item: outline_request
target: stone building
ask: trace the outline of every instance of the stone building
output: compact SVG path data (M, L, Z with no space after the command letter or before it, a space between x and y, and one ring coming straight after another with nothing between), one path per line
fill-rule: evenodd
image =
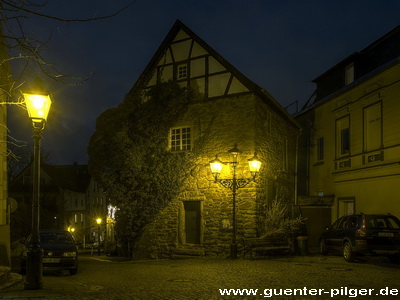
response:
M290 204L295 204L296 166L296 152L299 129L297 124L269 93L247 78L186 26L178 20L169 32L144 71L136 84L145 82L146 90L164 81L174 80L183 86L190 86L198 95L198 100L191 104L188 111L170 131L169 142L170 151L190 151L196 138L209 130L210 134L204 152L198 158L198 162L179 195L159 214L155 221L147 226L135 249L136 257L169 257L173 254L228 255L232 236L232 192L213 181L209 163L217 155L223 161L231 161L228 152L235 144L241 150L238 168L238 178L250 178L247 161L255 152L263 164L257 183L251 183L237 192L237 239L259 236L262 232L262 215L264 206L275 197ZM232 175L227 165L220 178L231 178Z
M342 215L361 212L368 213L391 213L400 217L400 206L398 202L400 171L400 125L398 117L400 113L400 104L398 100L400 95L400 27L397 27L362 50L354 53L344 59L315 79L317 93L295 118L303 126L299 156L299 202L302 206L302 211L309 217L310 245L317 245L319 236L325 227Z

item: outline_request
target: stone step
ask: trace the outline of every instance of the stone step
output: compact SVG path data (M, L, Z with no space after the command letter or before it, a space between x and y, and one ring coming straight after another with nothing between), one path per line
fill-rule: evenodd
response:
M203 248L189 247L179 247L181 248L177 248L174 252L174 255L181 256L196 256L196 257L205 255L205 251Z

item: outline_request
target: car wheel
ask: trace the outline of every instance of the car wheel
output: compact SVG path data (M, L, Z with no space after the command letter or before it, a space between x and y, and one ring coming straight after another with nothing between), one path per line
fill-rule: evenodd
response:
M350 262L354 261L355 257L355 255L352 249L352 247L350 242L345 242L343 246L343 255L344 259L348 262Z
M391 254L393 255L389 255L388 257L391 263L398 264L400 263L400 254Z
M78 270L78 268L73 268L75 269L69 269L70 276L71 275L76 275Z
M320 242L320 253L323 255L327 255L328 252L325 240L323 239L321 239Z

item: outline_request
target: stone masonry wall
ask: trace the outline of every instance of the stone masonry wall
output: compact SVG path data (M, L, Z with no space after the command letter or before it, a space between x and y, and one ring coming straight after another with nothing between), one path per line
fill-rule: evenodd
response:
M218 158L225 162L230 161L228 150L234 147L235 142L241 151L237 171L237 178L251 178L246 161L253 156L255 151L263 164L261 175L257 183L253 182L238 191L236 199L237 207L237 238L238 242L245 237L255 237L259 232L259 214L258 209L263 208L259 204L265 193L266 181L272 179L277 182L275 189L288 200L293 197L293 187L295 140L294 127L257 97L253 95L246 95L233 98L227 98L193 104L186 115L175 126L191 126L193 134L195 139L207 134L205 149L199 157L196 166L191 170L190 175L178 198L173 200L159 215L153 223L148 225L136 248L136 256L143 258L154 258L169 257L182 247L192 246L196 249L202 249L206 255L228 256L232 235L231 225L232 211L232 191L214 182L208 163L218 154ZM184 201L201 201L200 240L200 245L186 245L185 241L184 210ZM219 178L232 178L232 173L227 164ZM287 162L282 162L284 153L288 157ZM288 150L282 149L288 144Z

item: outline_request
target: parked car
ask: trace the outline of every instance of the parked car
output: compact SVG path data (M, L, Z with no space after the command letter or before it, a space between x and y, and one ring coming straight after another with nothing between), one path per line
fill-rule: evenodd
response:
M40 246L43 250L43 270L68 270L71 275L76 275L78 268L78 251L76 243L71 233L65 230L43 229L39 231L40 241ZM21 273L26 275L26 250L21 260ZM25 245L28 250L30 244L30 237L27 238Z
M341 251L345 260L349 262L354 261L357 255L386 255L394 263L400 263L400 222L398 218L390 214L367 214L361 213L359 214L349 215L341 217L330 226L326 228L326 231L320 236L320 250L321 254L325 255L330 251L336 250Z

